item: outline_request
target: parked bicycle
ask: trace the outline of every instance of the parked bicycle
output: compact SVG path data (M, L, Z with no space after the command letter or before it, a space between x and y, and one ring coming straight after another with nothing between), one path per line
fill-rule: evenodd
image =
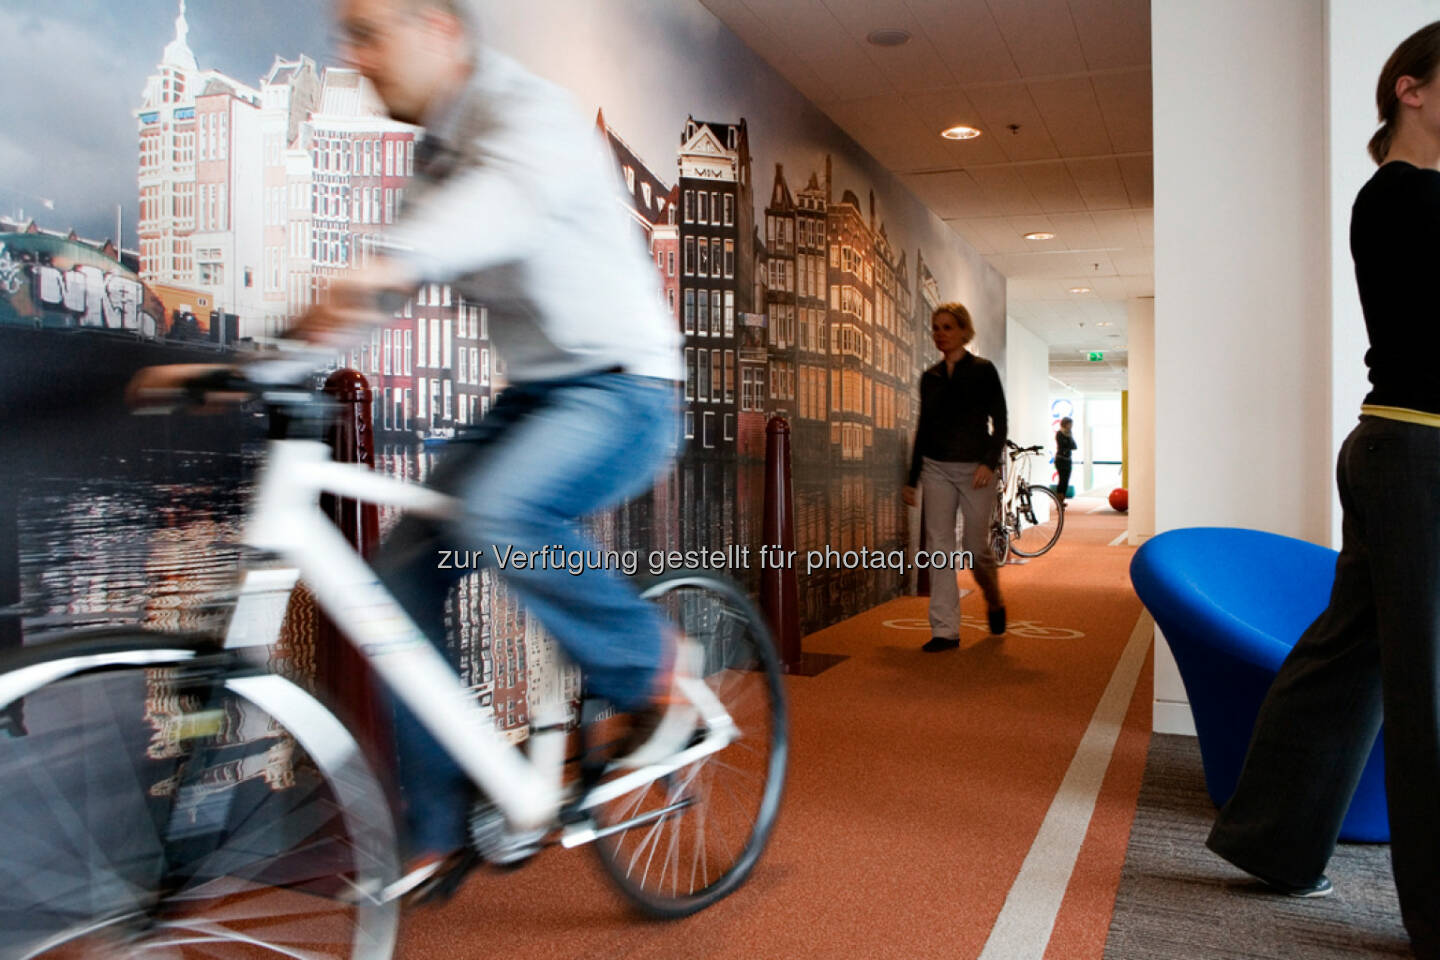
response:
M322 492L444 517L456 508L448 496L332 460L324 443L284 437L286 427L316 421L311 394L237 381L223 392L245 391L267 404L274 433L243 537L252 554L224 637L176 636L124 628L76 633L21 648L0 661L0 854L0 958L189 957L389 958L397 939L399 905L386 891L399 876L396 836L386 790L323 690L313 692L272 670L284 613L299 578L393 693L410 707L480 789L469 832L477 855L493 863L511 863L549 845L591 845L623 894L652 916L678 917L700 910L741 886L763 851L778 813L786 770L787 712L780 667L765 623L739 588L709 575L678 570L644 591L687 636L694 672L678 684L698 720L681 752L635 770L603 761L601 710L587 700L578 723L555 681L533 689L527 743L515 747L317 506Z
M1024 558L1038 557L1050 550L1058 540L1064 525L1064 508L1062 499L1049 487L1029 483L1030 457L1046 453L1044 446L1020 447L1007 439L1007 457L1002 472L1000 493L992 523L991 544L997 563L1005 563L1011 553Z

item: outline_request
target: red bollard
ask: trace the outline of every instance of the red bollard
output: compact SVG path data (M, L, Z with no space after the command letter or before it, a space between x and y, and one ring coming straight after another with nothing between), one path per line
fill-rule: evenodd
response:
M316 671L322 687L333 692L354 724L357 736L371 751L374 758L392 756L390 726L384 698L379 695L379 682L362 656L322 614L317 635ZM375 456L370 390L367 381L358 371L342 368L328 377L324 389L340 406L326 433L336 462L360 463L374 468ZM378 507L324 494L321 505L363 557L370 558L379 543Z
M765 545L771 547L771 558L762 571L762 609L771 627L782 664L787 673L794 673L801 667L802 655L799 621L797 576L791 558L795 552L794 511L791 476L790 427L784 418L777 416L770 418L767 426L763 536ZM784 562L776 564L776 549Z

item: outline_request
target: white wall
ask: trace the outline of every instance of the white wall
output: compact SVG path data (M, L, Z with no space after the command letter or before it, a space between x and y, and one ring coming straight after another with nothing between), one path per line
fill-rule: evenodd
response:
M1155 533L1155 449L1154 300L1132 300L1127 303L1128 383L1128 413L1129 503L1128 520L1129 544L1138 546Z
M1022 446L1042 444L1048 448L1054 443L1050 429L1049 404L1048 346L1043 340L1022 324L1006 317L1004 374L1010 438Z
M1247 526L1337 545L1340 514L1334 491L1334 459L1366 389L1363 362L1366 343L1348 248L1349 211L1356 192L1374 170L1364 147L1376 127L1374 92L1378 74L1394 46L1419 27L1440 17L1440 0L1270 0L1262 5L1234 0L1152 0L1156 267L1155 338L1155 529L1208 524ZM1155 730L1184 733L1189 726L1172 660L1157 650Z
M1356 195L1376 169L1365 147L1378 126L1375 93L1379 72L1395 47L1417 29L1440 18L1440 0L1385 0L1381 5L1369 0L1328 0L1326 25L1330 210L1331 282L1331 408L1330 443L1332 458L1356 422L1359 407L1369 388L1363 357L1368 345L1348 243L1349 214ZM1338 496L1332 483L1329 544L1339 549L1341 516Z
M1245 526L1316 540L1328 534L1330 501L1327 200L1324 131L1324 7L1313 0L1206 0L1157 0L1152 4L1154 111L1155 236L1156 529L1199 525Z

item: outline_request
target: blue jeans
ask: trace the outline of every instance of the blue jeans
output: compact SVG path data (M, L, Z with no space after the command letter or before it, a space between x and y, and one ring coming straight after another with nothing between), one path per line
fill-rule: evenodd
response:
M608 372L563 380L513 385L505 390L485 419L449 445L428 484L461 500L465 512L448 522L405 516L382 547L374 565L382 581L434 645L445 651L445 606L451 587L469 571L439 568L443 551L477 551L493 566L495 549L524 553L561 544L567 550L595 549L576 523L581 517L619 504L647 490L674 453L677 409L675 385L670 381ZM539 565L495 569L531 615L535 615L584 674L587 691L629 711L647 702L661 656L662 618L616 572L591 569L576 577L562 567L546 569ZM396 703L395 735L411 850L444 851L464 845L471 784L468 778L407 708Z

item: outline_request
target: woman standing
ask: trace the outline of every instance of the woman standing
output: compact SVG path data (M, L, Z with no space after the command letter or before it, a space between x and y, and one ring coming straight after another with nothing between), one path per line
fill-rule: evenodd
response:
M972 556L972 572L986 599L990 632L997 635L1005 631L1005 610L988 534L997 496L996 474L1007 433L1006 405L1002 386L994 364L967 351L975 332L969 311L960 303L940 305L932 315L932 338L943 359L923 373L920 385L920 410L909 478L903 493L905 504L915 506L917 482L924 493L923 521L928 551L954 553L957 511L963 522L963 549ZM930 653L958 648L959 594L955 570L935 570L930 579L931 596L929 610L932 638L921 648Z
M1376 96L1383 126L1368 147L1379 168L1360 192L1352 210L1351 247L1371 349L1364 355L1373 389L1339 455L1338 478L1343 514L1343 540L1329 606L1306 631L1284 663L1261 710L1239 784L1208 837L1209 848L1284 894L1322 897L1332 889L1323 872L1383 717L1393 869L1404 922L1418 958L1440 959L1440 381L1433 372L1440 345L1434 272L1440 249L1440 25L1437 21L1415 33L1396 49L1382 71Z
M1055 436L1056 450L1054 461L1058 481L1056 491L1062 503L1068 500L1069 481L1072 470L1072 454L1078 447L1072 435L1073 420L1069 417L1061 418L1058 431Z

